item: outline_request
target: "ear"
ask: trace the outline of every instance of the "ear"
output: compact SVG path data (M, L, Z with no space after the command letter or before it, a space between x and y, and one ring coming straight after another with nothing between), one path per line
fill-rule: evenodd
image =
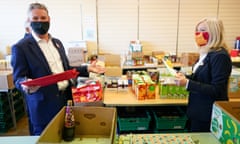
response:
M30 20L29 16L25 22L25 27L26 29L31 27Z
M26 21L26 23L30 23L30 18L28 17Z

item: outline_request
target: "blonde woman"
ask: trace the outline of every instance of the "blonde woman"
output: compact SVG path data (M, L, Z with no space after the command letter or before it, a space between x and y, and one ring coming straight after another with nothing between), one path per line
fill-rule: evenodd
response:
M193 67L193 74L188 76L181 73L177 73L176 76L179 85L186 86L186 88L189 92L189 98L187 110L187 114L190 124L190 132L210 132L211 115L213 103L220 100L224 101L228 100L228 82L230 74L232 69L232 65L230 57L224 39L224 29L222 21L216 18L205 18L198 22L195 29L195 39L197 47L199 51L200 56L198 60Z

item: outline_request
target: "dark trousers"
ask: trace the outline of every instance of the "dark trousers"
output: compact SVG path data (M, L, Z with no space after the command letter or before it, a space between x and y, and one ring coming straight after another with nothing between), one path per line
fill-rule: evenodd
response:
M47 125L48 124L40 125L35 125L31 122L30 115L28 111L28 105L27 107L28 119L29 131L30 135L40 135ZM62 104L60 105L65 106L67 104L67 100L72 100L72 97L71 88L67 88L67 89L63 91L59 91L59 93L58 97L62 100Z
M190 120L189 123L190 129L189 127L190 131L191 132L210 132L210 123L212 122L208 122L196 120Z

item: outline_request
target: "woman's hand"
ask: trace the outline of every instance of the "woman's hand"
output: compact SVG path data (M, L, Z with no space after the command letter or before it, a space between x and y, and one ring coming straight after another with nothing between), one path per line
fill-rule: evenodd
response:
M179 72L180 73L176 73L175 77L176 79L175 80L177 85L180 86L186 86L186 85L188 82L188 80L184 74Z

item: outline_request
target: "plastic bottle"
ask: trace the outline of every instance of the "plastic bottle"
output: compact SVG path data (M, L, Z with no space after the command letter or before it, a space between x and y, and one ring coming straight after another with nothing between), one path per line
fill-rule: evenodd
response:
M240 50L240 36L236 37L235 45L235 49Z
M75 121L73 111L73 107L72 100L68 100L67 103L65 114L65 118L64 123L63 133L62 136L64 141L72 141L74 139L75 135Z

